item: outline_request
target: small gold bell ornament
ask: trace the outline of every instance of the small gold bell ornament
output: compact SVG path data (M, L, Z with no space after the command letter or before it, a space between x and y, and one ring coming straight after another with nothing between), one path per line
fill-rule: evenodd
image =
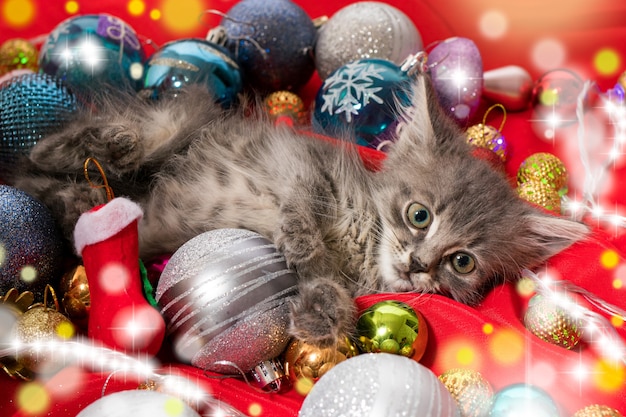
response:
M288 346L285 352L285 372L289 377L297 392L303 395L307 394L315 383L325 374L336 365L347 359L355 356L359 353L357 347L348 337L344 337L336 346L324 348L320 348L295 338Z

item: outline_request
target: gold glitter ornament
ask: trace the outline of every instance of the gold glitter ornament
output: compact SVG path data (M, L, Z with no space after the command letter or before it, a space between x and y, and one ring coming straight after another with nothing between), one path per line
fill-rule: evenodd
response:
M562 196L567 193L567 188L568 174L565 165L559 158L552 154L548 153L535 153L524 160L518 169L517 178L518 185L528 182L537 181L549 186L556 191Z
M585 407L574 414L573 417L623 417L623 415L617 410L607 406L598 404L594 404Z
M440 375L439 379L449 391L457 403L461 417L478 417L486 415L489 410L493 393L492 387L486 379L477 371L471 369L459 368L455 368L447 371Z
M11 288L4 296L0 296L0 344L8 343L12 336L17 319L34 303L34 293L27 291L20 293L16 288ZM33 373L22 365L13 357L0 357L0 368L12 378L19 378L23 380L31 380L33 377Z
M582 333L580 324L577 320L573 319L561 308L557 306L550 300L539 293L530 299L528 307L524 317L524 323L526 328L532 333L541 339L549 343L569 349L573 349L580 341Z
M561 212L561 198L558 192L551 186L538 181L529 181L518 185L517 190L519 196L523 199L529 202L537 205L555 213L560 214Z
M264 101L267 112L273 120L280 120L289 119L294 123L299 124L304 122L305 116L305 107L301 98L297 95L289 91L282 90L271 93L267 96Z
M285 371L289 376L293 384L298 388L298 381L302 379L306 379L310 380L314 383L337 364L358 354L357 346L347 337L344 337L336 347L320 348L300 340L294 339L288 346L285 352Z
M37 73L38 67L38 55L37 48L31 43L24 39L16 38L5 41L0 47L0 76L17 69L27 69Z
M58 311L58 303L56 296L52 287L47 286L43 304L39 303L33 305L18 318L14 328L14 338L20 342L25 344L34 343L43 343L66 340L72 337L74 333L74 327L71 321L65 316ZM20 352L16 358L17 362L25 368L37 373L43 373L57 370L53 355L51 353L41 352L34 348ZM47 295L50 291L54 300L55 308L50 308L47 304Z
M506 109L500 104L496 104L487 109L483 117L483 122L466 128L466 139L468 143L477 147L491 150L500 158L502 162L506 162L507 156L507 148L505 140L501 132L506 121ZM501 123L498 129L490 125L486 124L487 115L495 108L501 108L504 115Z

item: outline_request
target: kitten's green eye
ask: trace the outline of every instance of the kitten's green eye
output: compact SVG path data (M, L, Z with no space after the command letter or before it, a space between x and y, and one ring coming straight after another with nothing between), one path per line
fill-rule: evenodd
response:
M408 206L407 212L407 216L410 223L417 228L423 229L429 226L432 220L432 217L429 210L421 204L417 203L413 203Z
M470 273L474 270L475 266L475 262L472 256L462 252L458 252L452 255L451 260L453 266L455 270L461 274L466 274Z

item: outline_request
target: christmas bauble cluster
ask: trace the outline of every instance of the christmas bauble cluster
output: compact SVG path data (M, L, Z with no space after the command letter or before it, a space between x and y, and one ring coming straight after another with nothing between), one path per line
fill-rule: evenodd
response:
M223 108L236 106L243 91L261 93L269 118L292 125L308 123L305 105L296 94L317 73L323 81L316 95L310 122L314 130L328 136L349 136L359 145L384 151L401 127L400 113L411 104L413 79L424 73L431 78L438 100L450 117L465 129L467 142L475 147L475 154L502 170L509 152L502 130L487 123L487 113L481 123L466 127L475 117L482 97L499 103L509 111L521 110L530 103L531 83L527 72L515 66L484 72L480 52L470 38L447 38L425 52L418 28L402 11L382 2L364 1L342 8L318 26L296 3L288 0L242 0L224 14L222 22L205 37L172 40L147 57L140 35L122 19L106 14L71 17L53 29L39 51L29 42L18 38L0 45L0 75L13 74L0 83L0 178L10 178L20 161L37 142L63 128L82 105L98 103L99 95L113 90L140 94L150 101L175 97L181 89L194 84L206 88ZM163 319L177 359L209 372L240 375L266 392L281 392L291 385L305 397L300 416L411 415L512 417L519 414L557 416L559 407L546 391L530 384L511 384L496 391L480 373L470 368L452 368L437 376L420 362L428 347L427 319L415 307L393 299L376 303L358 314L356 335L342 335L337 346L322 349L289 336L289 308L297 293L297 277L273 243L253 231L221 228L195 237L173 254L158 276L152 313ZM63 245L50 213L34 199L9 186L0 186L0 319L22 343L72 339L75 325L99 318L101 336L88 329L94 339L111 344L105 333L115 327L112 317L102 317L102 301L145 308L151 291L141 288L111 298L89 280L83 264L62 271ZM531 154L520 166L517 176L519 196L559 214L562 196L567 192L567 169L554 154ZM530 301L523 320L527 329L543 341L568 349L577 348L581 335L579 323L538 295ZM563 112L571 113L579 79L552 71L535 83L536 109L540 112L557 102ZM19 358L0 357L2 368L12 376L27 379L54 370L55 359L27 349ZM112 415L119 404L146 406L172 400L164 394L133 392L103 399L82 411L81 416ZM607 415L619 417L619 412L599 404L577 411L576 417ZM161 344L160 334L149 349L131 343L114 347L154 355ZM60 306L36 300L45 299L51 285L63 289ZM178 415L200 415L183 404ZM1 327L0 342L9 338Z

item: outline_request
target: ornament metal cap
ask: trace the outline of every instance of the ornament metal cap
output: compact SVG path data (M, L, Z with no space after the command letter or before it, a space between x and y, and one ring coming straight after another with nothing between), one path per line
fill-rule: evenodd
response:
M289 379L284 370L281 362L277 359L271 359L260 362L248 372L250 378L256 386L265 392L277 393L284 392L289 389L290 385Z
M400 69L408 75L412 76L425 74L428 70L427 59L428 61L428 54L424 51L420 51L415 54L411 54L404 60L400 66Z

